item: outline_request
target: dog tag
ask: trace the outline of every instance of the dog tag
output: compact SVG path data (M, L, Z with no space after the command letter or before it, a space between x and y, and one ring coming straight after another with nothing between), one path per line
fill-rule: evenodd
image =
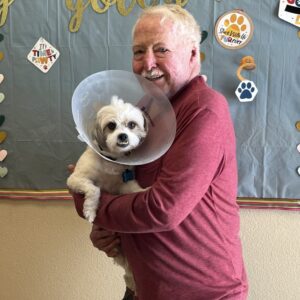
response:
M1 150L0 153L0 162L5 161L3 160L7 157L7 153L8 154L6 150Z
M235 92L236 95L240 102L249 102L253 101L258 91L254 82L247 80L243 80L245 81L241 81Z
M3 178L7 175L8 171L9 170L5 167L0 167L0 177Z
M122 178L124 183L125 183L131 180L134 180L135 177L133 171L128 169L126 169L122 174Z

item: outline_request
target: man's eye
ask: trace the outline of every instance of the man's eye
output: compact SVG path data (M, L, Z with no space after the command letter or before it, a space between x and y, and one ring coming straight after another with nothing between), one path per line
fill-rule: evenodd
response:
M133 55L135 59L141 59L143 57L144 51L142 50L135 50L137 51L133 51Z
M134 129L136 127L136 123L131 121L131 122L128 123L127 126L129 129Z
M143 51L141 50L137 50L133 52L135 54L133 55L138 55L143 53Z
M109 122L107 125L108 129L110 130L114 130L116 127L116 123L112 122Z
M164 58L167 54L168 56L169 49L168 49L164 47L160 47L154 50L156 56L159 57Z
M164 53L168 51L168 49L163 47L160 47L158 50L158 52Z

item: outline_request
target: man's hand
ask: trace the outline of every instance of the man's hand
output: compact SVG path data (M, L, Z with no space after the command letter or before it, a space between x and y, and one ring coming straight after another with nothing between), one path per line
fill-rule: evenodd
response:
M94 246L95 247L100 250L104 252L105 252L108 257L114 257L120 254L120 239L117 233L107 231L101 228L97 225L93 224L92 230L90 236L90 238Z

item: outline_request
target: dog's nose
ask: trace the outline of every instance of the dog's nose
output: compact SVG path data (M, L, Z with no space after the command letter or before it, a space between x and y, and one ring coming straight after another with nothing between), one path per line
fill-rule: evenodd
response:
M128 135L124 133L122 133L118 135L118 140L121 142L126 142L128 139Z

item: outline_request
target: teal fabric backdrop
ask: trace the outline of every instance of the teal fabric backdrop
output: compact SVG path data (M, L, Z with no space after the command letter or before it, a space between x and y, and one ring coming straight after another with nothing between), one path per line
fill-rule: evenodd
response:
M8 135L0 145L0 150L7 149L8 155L0 164L1 169L7 168L8 174L0 179L0 188L25 189L55 189L64 188L67 175L66 166L75 162L85 147L77 138L71 113L71 99L73 91L79 82L92 73L110 69L131 71L131 29L141 9L140 3L149 4L154 1L112 1L113 5L103 13L97 13L91 3L96 3L103 8L102 1L85 1L86 7L82 14L73 25L80 25L76 32L71 32L70 22L76 13L67 8L83 1L42 0L15 0L8 8L8 15L0 30L4 38L0 43L0 50L5 56L0 62L0 71L5 77L0 86L0 92L5 95L5 100L0 103L0 115L6 116L0 130ZM278 18L279 0L236 1L188 0L185 6L195 17L200 24L202 30L208 31L208 37L201 45L201 51L206 55L202 65L202 73L207 75L209 84L225 95L228 101L236 129L239 176L239 197L299 198L299 188L300 178L296 171L300 163L300 154L297 150L297 146L300 142L300 132L296 130L295 124L300 118L300 40L297 36L298 28ZM231 50L221 47L214 37L214 26L219 16L232 9L242 9L251 17L254 24L254 36L247 46L238 50ZM258 94L255 100L249 103L240 103L235 96L235 90L239 83L236 72L242 57L247 55L253 56L257 65L256 69L251 71L243 71L243 76L255 82L258 89ZM48 73L43 73L27 60L27 55L41 36L61 52L59 57ZM121 2L125 3L127 8L132 4L136 3L126 17L122 15Z

